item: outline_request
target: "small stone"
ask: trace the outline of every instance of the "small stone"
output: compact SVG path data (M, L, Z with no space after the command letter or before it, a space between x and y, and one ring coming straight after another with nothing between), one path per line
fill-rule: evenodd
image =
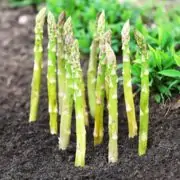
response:
M19 17L18 22L20 25L24 25L27 24L29 19L27 15L23 15Z

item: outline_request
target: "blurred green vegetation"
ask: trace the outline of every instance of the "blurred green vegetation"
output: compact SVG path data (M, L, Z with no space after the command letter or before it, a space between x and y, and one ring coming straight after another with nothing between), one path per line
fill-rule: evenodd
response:
M38 5L46 1L44 0L8 0L11 6L14 7L21 7L30 5L35 4L33 5Z
M165 98L169 97L174 93L180 93L180 20L180 9L175 4L173 8L166 6L162 1L148 1L142 6L138 6L134 3L120 3L119 0L46 0L47 8L52 11L57 18L60 12L65 11L67 15L72 17L75 36L79 40L81 52L85 53L89 53L91 42L95 31L96 19L97 14L103 10L105 10L107 26L112 30L112 45L114 50L117 54L121 54L121 30L124 23L127 19L130 19L131 27L131 40L130 44L132 64L133 83L139 87L140 87L140 72L141 64L139 60L137 47L134 39L133 30L135 28L142 32L146 39L149 46L150 81L150 85L155 94L155 98L157 102L163 101ZM39 4L45 2L42 0L26 0L22 1L18 0L9 0L12 6L20 6L32 4ZM122 67L120 63L118 67Z

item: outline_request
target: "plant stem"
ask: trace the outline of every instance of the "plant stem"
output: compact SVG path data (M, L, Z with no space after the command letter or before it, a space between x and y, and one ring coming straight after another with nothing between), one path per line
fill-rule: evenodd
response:
M145 154L147 149L148 133L149 114L149 70L148 57L147 48L145 40L143 36L139 31L135 31L135 37L140 50L141 56L141 84L140 103L140 121L139 136L139 140L138 153L140 156Z
M65 150L69 144L70 137L71 131L71 122L73 106L73 86L72 67L72 61L71 54L72 46L74 41L71 18L70 16L66 21L63 28L64 45L64 49L65 55L64 53L65 63L65 71L66 73L64 91L65 93L63 97L62 110L60 126L59 149Z
M80 57L78 41L76 39L73 44L73 46L71 52L73 63L73 68L74 86L74 100L75 104L76 122L76 135L77 139L76 143L77 143L76 147L75 166L79 166L83 167L85 165L85 161L86 143L86 131L85 127L86 115L85 113L86 109L85 110L86 106L84 104L85 101L84 96L84 87L83 76L80 64Z
M91 45L90 57L88 69L88 80L87 78L88 84L87 83L88 89L88 96L90 111L91 116L94 117L95 115L95 111L96 97L95 93L96 85L97 67L98 60L98 56L99 40L103 33L104 33L105 29L105 17L104 10L100 15L98 19L97 20L97 30L94 38Z
M94 134L94 145L97 145L102 143L104 131L103 124L104 107L105 89L105 75L106 67L105 46L106 42L110 41L109 38L111 37L110 33L112 32L108 31L101 37L100 41L99 46L100 51L99 58L98 72L96 86L96 91L95 89L96 96L95 115Z
M51 134L57 134L58 129L57 126L57 105L56 86L56 39L56 24L55 19L52 13L50 12L48 12L48 36L49 40L48 45L48 65L47 76L48 94L49 107L50 123L50 130Z
M32 81L31 88L31 94L30 111L29 122L33 122L37 120L38 107L39 103L40 93L41 79L42 67L43 51L43 47L42 43L43 39L43 29L46 13L46 8L42 8L36 17L35 33L35 37L34 54L34 65Z
M88 115L87 109L86 96L85 85L83 82L82 85L83 92L82 93L84 94L82 94L84 102L83 100L83 106L85 107L84 112L85 120L85 124L88 128L89 124ZM82 74L82 80L83 78L83 72Z
M58 72L57 70L58 82L58 91L59 107L59 114L61 114L62 110L63 97L65 93L64 91L65 81L65 65L64 52L64 48L63 31L63 27L65 20L65 14L66 13L62 12L59 17L57 29L57 64Z
M106 76L106 80L105 82L107 87L108 93L106 93L108 96L108 102L109 120L109 146L108 157L108 161L113 163L116 162L117 162L118 158L118 109L117 104L118 106L117 93L117 82L116 65L116 58L114 53L109 43L106 43L106 53L107 61Z
M130 28L129 19L124 25L122 31L122 41L123 59L123 79L124 95L126 107L127 116L128 120L129 138L132 138L137 135L137 124L135 114L135 109L134 104L132 87L131 78L131 73L130 54L129 46L130 36Z

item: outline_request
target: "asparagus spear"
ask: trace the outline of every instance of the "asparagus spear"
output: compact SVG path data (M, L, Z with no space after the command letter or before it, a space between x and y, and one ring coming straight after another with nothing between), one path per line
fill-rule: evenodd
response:
M104 107L105 89L105 76L106 66L105 49L105 45L107 41L110 41L110 39L108 38L112 37L108 34L112 33L108 31L101 37L99 45L100 52L99 57L98 76L97 74L96 91L95 89L96 96L95 113L95 117L94 134L94 145L97 145L101 143L103 139L103 130L104 132L103 125L103 119Z
M96 96L95 95L96 82L97 70L98 53L99 41L100 37L101 37L105 30L105 17L104 10L99 16L97 20L97 30L94 38L91 45L90 57L88 69L88 80L87 78L88 84L87 83L88 89L88 96L90 111L91 116L94 117L95 113Z
M131 79L131 74L130 55L129 45L130 35L130 28L129 19L124 25L122 31L122 41L123 59L123 81L124 93L126 108L127 116L128 120L129 138L132 138L137 135L137 124L135 115L135 111L134 104L132 88Z
M64 45L64 49L65 55L64 53L65 63L65 71L66 73L64 91L65 93L63 97L62 110L60 126L59 149L65 150L69 144L71 129L71 122L73 106L73 86L72 67L72 61L71 54L72 46L74 41L71 18L70 16L66 21L63 28Z
M46 13L46 8L42 8L36 17L35 33L35 37L34 54L34 65L32 81L31 88L31 96L30 111L29 122L33 122L36 121L37 117L38 108L39 102L40 93L41 79L42 67L43 51L43 47L42 43L43 39L43 29Z
M85 124L88 128L89 124L88 116L87 107L86 98L85 85L83 82L82 85L83 92L82 93L84 94L82 94L84 102L83 100L83 106L85 107L84 111L85 119ZM82 76L83 78L83 73Z
M62 108L63 97L65 93L64 92L65 76L65 65L64 52L64 48L63 31L63 27L65 20L65 14L66 13L62 12L59 17L57 29L57 64L58 72L57 70L58 82L58 91L59 107L59 114L61 114Z
M108 80L108 76L106 74L108 73L105 72L105 90L107 101L109 97L109 84L107 83L106 82L110 81ZM111 42L111 34L112 34L111 30L109 30L103 35L106 37L106 41L107 41L105 44L106 47L107 42L110 46ZM107 66L106 68L106 72L108 70Z
M71 58L73 61L73 68L74 86L74 100L75 104L76 122L76 134L77 140L75 162L75 166L82 166L82 168L85 164L85 160L86 144L86 136L85 123L86 117L85 112L86 110L84 104L85 100L83 95L84 91L84 85L82 71L80 65L80 57L78 41L76 40L75 40L72 47L71 54L72 57Z
M145 40L143 36L139 31L135 31L135 37L140 50L141 56L141 85L140 102L140 120L139 139L139 143L138 152L140 156L145 154L147 149L148 132L149 114L149 72L148 57L147 48Z
M50 12L48 12L48 36L49 40L48 45L48 65L47 76L48 94L49 107L50 123L50 130L51 134L57 134L57 105L56 86L56 39L56 24L55 19L52 13Z
M117 108L118 110L117 104L118 106L117 93L117 82L116 65L116 58L114 53L109 43L106 43L106 51L107 63L106 76L106 80L105 82L107 87L106 90L108 90L107 97L108 95L108 102L109 120L109 146L108 157L108 161L113 163L118 161L118 112Z

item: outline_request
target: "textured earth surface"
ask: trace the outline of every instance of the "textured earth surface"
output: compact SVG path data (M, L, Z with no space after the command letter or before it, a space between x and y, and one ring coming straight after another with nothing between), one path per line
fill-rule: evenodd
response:
M72 130L71 143L67 151L60 151L57 146L58 138L49 134L48 121L46 81L44 77L41 95L41 103L38 122L33 124L28 124L29 100L33 61L33 37L34 15L33 9L30 7L18 9L12 9L7 6L6 1L1 1L0 4L0 95L0 180L33 180L80 179L101 179L103 180L110 179L114 180L119 179L143 179L152 180L156 179L161 180L173 180L180 179L180 109L172 110L170 108L171 100L163 105L158 105L150 102L150 123L148 153L142 157L137 156L137 139L129 140L127 136L127 126L126 117L124 111L123 96L119 94L119 159L117 163L113 165L107 163L107 146L108 142L107 129L107 114L105 114L105 136L103 144L94 148L92 135L93 127L93 120L90 120L90 126L87 132L87 148L86 165L83 169L74 167L75 141L75 133L73 124ZM85 71L87 68L87 61L83 61L82 66ZM46 67L46 62L43 66ZM122 91L120 87L119 92Z

